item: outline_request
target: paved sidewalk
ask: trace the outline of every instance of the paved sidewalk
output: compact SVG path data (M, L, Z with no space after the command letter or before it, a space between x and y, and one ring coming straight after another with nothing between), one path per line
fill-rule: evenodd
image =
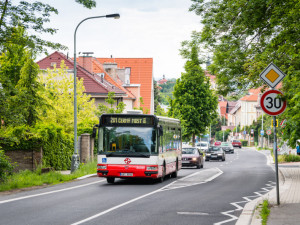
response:
M254 200L246 204L243 211L236 224L237 225L261 225L261 221L258 210L256 210L257 206L263 202L263 200L268 199L269 203L272 205L270 215L269 214L267 225L300 225L300 162L296 162L292 163L279 164L279 178L280 204L281 205L277 206L277 201L276 188L273 189L265 195ZM260 152L267 155L268 160L268 164L274 167L275 166L272 158L268 152Z

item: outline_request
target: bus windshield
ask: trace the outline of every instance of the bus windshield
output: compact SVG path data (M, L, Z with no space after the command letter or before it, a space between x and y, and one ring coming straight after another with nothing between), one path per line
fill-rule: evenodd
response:
M151 153L154 154L156 153L156 130L152 127L129 127L103 127L103 146L99 148L99 154L105 154L108 156L129 156L146 157L150 157Z

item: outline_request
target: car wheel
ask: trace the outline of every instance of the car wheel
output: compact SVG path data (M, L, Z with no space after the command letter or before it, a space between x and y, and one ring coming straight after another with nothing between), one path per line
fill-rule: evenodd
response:
M221 159L223 160L221 161L225 161L225 157Z
M241 147L242 146L238 147L241 148Z
M107 183L112 184L114 183L115 179L114 177L107 177Z

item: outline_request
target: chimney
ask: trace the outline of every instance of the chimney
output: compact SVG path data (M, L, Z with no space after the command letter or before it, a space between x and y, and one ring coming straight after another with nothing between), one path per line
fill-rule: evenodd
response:
M83 54L83 56L79 56L78 59L78 64L85 69L91 73L93 72L92 56L91 55L95 53L92 52L82 52Z

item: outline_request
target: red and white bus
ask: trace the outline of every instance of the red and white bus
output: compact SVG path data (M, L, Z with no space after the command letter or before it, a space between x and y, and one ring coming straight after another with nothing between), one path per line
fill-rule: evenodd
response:
M106 177L108 183L114 183L115 178L147 178L158 179L163 182L164 177L169 174L173 177L177 177L177 173L181 168L182 164L181 153L181 130L180 121L176 119L143 114L102 114L98 127L98 154L97 175L100 177Z

